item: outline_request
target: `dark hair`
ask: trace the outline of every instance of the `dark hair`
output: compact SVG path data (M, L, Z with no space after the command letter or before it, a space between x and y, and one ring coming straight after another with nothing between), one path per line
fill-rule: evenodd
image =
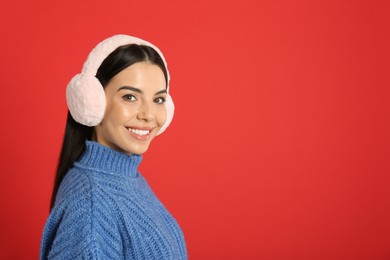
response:
M104 88L113 77L126 68L138 62L149 62L160 67L164 74L167 83L167 71L162 59L156 51L151 47L143 45L130 44L128 45L120 46L108 56L107 56L98 69L96 76ZM66 124L64 138L58 164L54 184L50 205L50 211L53 209L58 190L61 183L66 174L85 149L85 144L86 140L91 140L93 131L93 127L85 126L76 122L68 111L67 121Z

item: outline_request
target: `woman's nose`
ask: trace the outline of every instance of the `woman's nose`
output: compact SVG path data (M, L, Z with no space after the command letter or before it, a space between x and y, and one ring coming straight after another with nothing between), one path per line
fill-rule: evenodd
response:
M146 102L141 105L138 115L137 114L138 119L146 121L150 121L154 119L154 115L152 107L152 105Z

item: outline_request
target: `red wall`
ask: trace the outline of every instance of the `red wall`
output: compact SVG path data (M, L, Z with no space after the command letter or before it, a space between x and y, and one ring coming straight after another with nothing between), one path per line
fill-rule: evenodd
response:
M66 118L65 87L69 79L79 71L90 49L102 39L117 33L133 34L151 41L161 48L167 58L172 77L171 88L177 110L171 128L155 141L145 155L141 171L159 197L178 220L184 230L190 259L390 259L390 109L389 105L390 33L390 9L388 1L364 1L348 0L311 1L307 0L281 1L232 0L170 1L110 1L90 0L46 1L10 1L2 3L0 19L1 29L1 89L0 102L1 172L0 259L37 259L41 234L46 219L54 174Z

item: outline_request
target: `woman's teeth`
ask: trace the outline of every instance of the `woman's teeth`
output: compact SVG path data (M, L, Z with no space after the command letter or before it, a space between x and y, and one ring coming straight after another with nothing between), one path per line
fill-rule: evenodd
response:
M148 130L141 130L128 128L131 132L141 136L149 134L151 132Z

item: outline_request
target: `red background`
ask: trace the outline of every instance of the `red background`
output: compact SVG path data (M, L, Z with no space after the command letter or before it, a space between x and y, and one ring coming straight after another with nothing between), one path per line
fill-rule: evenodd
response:
M1 81L0 109L1 123L1 172L0 259L37 259L43 226L46 220L53 179L66 119L65 87L70 78L79 71L89 51L102 39L117 33L132 34L153 42L162 49L167 59L172 77L171 90L177 109L173 123L166 133L156 139L144 157L141 171L159 197L178 220L185 234L190 259L390 259L390 110L389 106L390 30L390 9L388 1L308 1L205 0L197 1L100 1L95 0L47 1L11 1L2 4L0 13L1 35L0 63Z

